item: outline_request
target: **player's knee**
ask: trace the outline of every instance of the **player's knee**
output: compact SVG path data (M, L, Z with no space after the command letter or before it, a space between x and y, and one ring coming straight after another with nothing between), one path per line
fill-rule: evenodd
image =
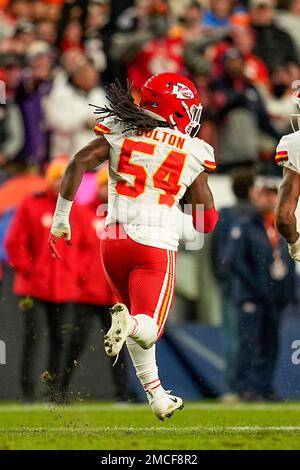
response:
M142 330L142 334L137 338L134 338L139 345L144 349L150 349L157 340L158 336L158 327L156 323L153 318L148 315L143 314L139 314L134 316L137 321L139 326L138 331Z

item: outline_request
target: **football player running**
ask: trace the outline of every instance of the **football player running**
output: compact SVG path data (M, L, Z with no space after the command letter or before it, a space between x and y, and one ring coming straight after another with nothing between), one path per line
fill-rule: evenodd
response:
M182 198L190 204L195 228L203 232L212 232L219 218L208 183L206 170L215 170L216 166L212 147L196 136L199 130L202 107L198 93L193 83L185 77L170 72L151 77L142 88L140 105L135 104L128 84L125 90L118 81L107 88L108 107L97 109L102 118L94 127L98 138L74 155L70 162L63 179L52 226L49 243L53 256L57 256L57 238L63 237L68 242L71 238L69 215L75 195L85 171L93 169L105 160L109 159L109 199L105 230L101 242L101 256L105 270L113 290L119 302L111 310L112 323L110 329L103 339L107 356L117 356L125 342L152 410L159 419L172 416L175 410L183 408L183 400L167 391L161 385L156 364L155 343L161 337L174 297L176 253L179 239L175 226L176 206Z
M278 165L283 166L283 178L279 192L279 198L276 213L276 223L278 230L287 240L290 254L294 260L300 262L300 238L297 229L297 222L295 214L300 194L300 114L292 114L291 119L292 127L294 132L282 137L277 147L275 159ZM294 97L295 103L300 107L300 91L297 91Z

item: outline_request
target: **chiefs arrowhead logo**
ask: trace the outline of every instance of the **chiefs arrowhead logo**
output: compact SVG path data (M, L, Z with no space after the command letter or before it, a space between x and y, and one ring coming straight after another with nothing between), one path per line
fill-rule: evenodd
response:
M193 93L187 86L179 82L173 85L173 87L172 94L177 95L175 96L179 99L192 99L194 98L194 94Z

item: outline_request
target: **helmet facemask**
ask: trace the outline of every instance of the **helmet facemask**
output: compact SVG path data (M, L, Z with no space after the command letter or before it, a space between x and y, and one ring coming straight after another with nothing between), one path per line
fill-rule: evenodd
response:
M184 107L186 114L185 116L177 111L173 114L169 116L169 120L173 128L175 128L188 135L191 137L195 137L199 130L201 125L200 123L203 107L200 103L199 105L194 104L189 108L187 104L182 100L182 106ZM184 118L186 123L187 121L187 125L184 124L184 122L180 122L179 120ZM176 121L175 116L177 119Z
M190 121L186 127L185 130L186 134L190 135L191 137L195 137L199 131L201 125L200 122L203 109L203 107L200 103L198 106L194 104L189 108L185 102L181 102L186 111L190 119Z
M294 133L300 130L300 114L290 114L290 122Z

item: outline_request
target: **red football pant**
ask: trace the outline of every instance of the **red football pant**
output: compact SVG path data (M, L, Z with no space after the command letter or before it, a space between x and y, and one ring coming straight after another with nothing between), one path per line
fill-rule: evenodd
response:
M167 317L173 302L175 286L175 274L176 252L172 251L144 245L136 242L127 236L126 239L110 238L111 229L115 230L115 226L109 226L105 230L102 236L101 247L101 254L103 265L112 289L118 301L124 303L128 308L131 315L144 314L149 315L156 323L158 327L158 338L162 335ZM121 225L116 227L124 234L124 229Z

